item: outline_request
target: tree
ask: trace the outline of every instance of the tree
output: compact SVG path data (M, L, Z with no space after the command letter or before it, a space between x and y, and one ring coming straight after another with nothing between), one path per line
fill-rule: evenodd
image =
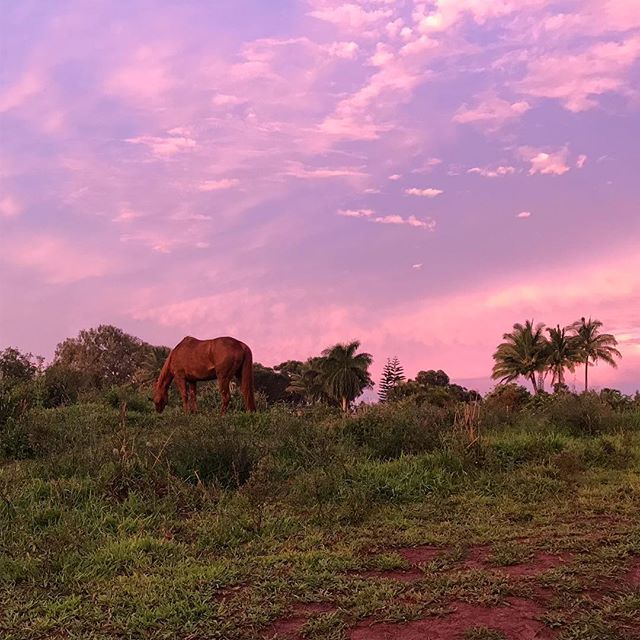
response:
M34 356L30 353L21 353L17 348L9 347L0 352L0 379L12 382L26 382L33 379L42 365L43 357Z
M139 365L135 372L133 373L131 381L136 388L152 386L158 378L161 370L171 350L168 346L155 346L143 344Z
M322 353L323 359L321 363L322 382L327 394L338 401L342 409L346 413L351 403L367 388L373 387L373 383L368 370L373 360L372 356L367 353L356 353L360 347L360 342L356 340L346 344L338 344L326 349Z
M537 395L540 387L536 375L545 373L546 367L546 361L548 344L543 332L544 324L540 323L534 326L533 321L527 320L524 325L518 323L514 324L512 332L503 334L504 342L499 345L493 356L495 363L492 373L492 378L498 380L502 383L515 381L520 377L525 377L531 381L534 391Z
M482 400L480 394L474 390L469 390L457 384L452 384L448 375L442 370L419 371L414 380L403 381L391 389L388 394L388 401L397 401L409 399L417 404L430 404L443 407L453 406L461 402L469 402Z
M135 374L144 364L149 345L138 338L125 333L119 328L109 325L101 325L96 328L80 331L77 338L68 338L57 346L54 359L54 363L86 374L92 387L101 388L130 382Z
M552 374L552 386L557 385L564 386L564 370L567 369L573 373L575 369L576 364L579 360L579 351L577 341L574 336L567 335L567 329L558 327L554 328L546 328L549 335L547 346L546 366Z
M390 391L405 380L404 370L397 357L395 355L393 359L388 359L383 370L381 380L379 386L379 391L378 395L381 402L386 402Z
M426 371L420 371L416 376L416 382L417 382L426 387L447 387L450 383L450 377L442 370L430 370Z
M291 382L286 391L294 398L301 398L308 404L315 404L319 402L323 402L327 404L335 404L333 398L328 394L324 383L323 372L323 366L324 358L320 357L314 357L308 359L305 363L301 363L302 367L297 367L291 368Z
M287 389L291 382L288 376L269 367L264 366L259 363L253 363L254 386L256 391L260 391L264 393L268 404L272 404L283 401L287 398Z
M580 360L585 365L585 393L588 389L588 369L591 364L601 360L613 367L618 368L615 359L623 356L616 347L618 343L615 337L611 334L604 334L600 333L600 329L603 325L602 321L589 319L588 322L583 316L580 321L574 322L570 327L574 332Z

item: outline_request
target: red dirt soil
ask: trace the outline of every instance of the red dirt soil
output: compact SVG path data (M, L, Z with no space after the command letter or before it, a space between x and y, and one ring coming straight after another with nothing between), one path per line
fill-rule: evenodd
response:
M464 632L475 627L485 627L503 632L508 640L553 640L557 634L535 619L544 613L544 609L532 601L519 598L507 598L508 606L494 607L483 607L462 603L456 603L452 613L444 617L415 621L404 624L376 623L362 621L352 628L348 636L350 640L455 640L463 637Z
M404 560L413 565L427 564L442 554L445 550L441 548L425 545L421 546L413 547L405 547L392 550L403 558Z
M300 630L313 614L327 613L335 611L336 607L328 603L315 602L313 603L300 603L294 606L290 615L274 621L263 635L264 639L270 639L276 636L280 639L295 640L301 639Z
M471 549L462 564L464 569L497 571L511 576L520 577L533 576L558 567L571 560L573 556L568 553L553 554L542 551L536 552L533 558L522 563L504 566L500 566L492 565L489 561L490 547L486 546L480 546Z
M640 558L634 558L630 565L625 577L626 582L635 587L640 587Z

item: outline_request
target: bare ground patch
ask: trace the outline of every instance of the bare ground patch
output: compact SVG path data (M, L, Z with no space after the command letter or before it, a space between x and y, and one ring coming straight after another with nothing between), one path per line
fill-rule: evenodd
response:
M557 634L538 620L544 613L544 609L533 601L521 598L507 598L503 607L483 607L460 602L453 603L449 614L440 618L432 618L414 621L403 624L381 623L366 620L359 623L350 630L348 636L350 640L435 640L454 640L462 637L466 631L480 627L502 632L508 640L553 640Z

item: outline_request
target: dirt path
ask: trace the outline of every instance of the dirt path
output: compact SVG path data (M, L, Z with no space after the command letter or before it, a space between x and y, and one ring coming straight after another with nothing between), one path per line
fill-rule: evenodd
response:
M437 613L425 615L405 622L391 622L379 619L374 616L357 620L350 619L348 612L342 612L330 603L310 603L293 605L289 614L271 624L262 638L282 640L302 640L307 636L306 625L328 615L334 616L344 614L345 627L343 636L351 640L465 640L469 638L519 640L553 640L559 636L559 631L548 625L548 606L555 596L553 589L535 583L535 578L550 571L569 565L575 558L569 553L552 553L540 550L532 551L519 561L510 562L508 558L496 556L488 544L469 548L457 558L451 549L423 546L387 549L386 553L396 554L404 561L405 567L394 569L373 569L348 573L349 576L368 581L387 581L404 584L409 591L435 572L447 575L457 575L461 572L470 572L469 576L480 574L508 577L516 586L522 584L524 593L518 596L507 596L494 605L481 605L458 600L444 602ZM634 558L629 562L621 581L604 581L596 588L585 589L584 594L594 601L607 597L611 590L621 589L636 590L640 587L640 558Z

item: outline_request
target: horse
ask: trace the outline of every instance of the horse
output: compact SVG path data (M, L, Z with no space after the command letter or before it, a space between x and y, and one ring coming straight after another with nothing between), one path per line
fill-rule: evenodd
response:
M154 403L157 411L161 414L167 403L169 386L174 379L182 398L184 412L197 411L196 390L196 382L217 379L222 399L221 415L226 413L230 400L230 381L234 378L239 378L246 411L256 411L253 380L253 359L251 350L246 344L232 337L220 337L208 340L200 340L187 335L171 351L164 364L155 386Z

